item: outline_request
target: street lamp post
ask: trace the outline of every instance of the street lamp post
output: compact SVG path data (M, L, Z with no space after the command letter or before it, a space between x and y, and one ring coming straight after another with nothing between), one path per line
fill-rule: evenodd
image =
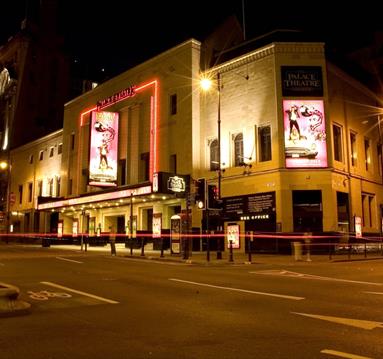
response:
M222 177L221 179L222 174L221 169L221 79L220 74L221 73L217 72L217 78L218 96L218 100L217 125L217 129L218 135L217 133L218 147L218 199L221 200L221 183Z

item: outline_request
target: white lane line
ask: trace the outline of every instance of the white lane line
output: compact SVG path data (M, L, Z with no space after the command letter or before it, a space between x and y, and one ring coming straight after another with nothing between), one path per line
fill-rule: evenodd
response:
M350 318L338 317L319 315L306 313L292 312L290 313L305 316L311 318L318 319L335 323L340 324L351 326L367 330L372 330L376 328L383 328L383 322L379 322L363 320L356 319Z
M55 258L60 260L72 262L81 264L84 262L69 259L61 257L57 257Z
M344 282L348 283L363 284L369 285L382 286L383 284L383 283L371 282L360 281L335 278L320 276L301 273L283 270L270 270L266 271L252 271L248 273L253 274L269 275L287 277L291 278L308 279L316 280L331 281Z
M0 266L5 266L5 264L4 263L0 263Z
M373 359L370 357L360 356L358 355L342 352L329 349L325 349L321 351L321 353L326 354L332 355L344 358L355 359Z
M50 286L64 290L78 294L85 296L102 301L112 304L118 304L119 302L109 299L98 296L88 293L70 288L57 284L50 282L39 282L42 284Z
M383 295L383 292L378 292L366 291L363 293L374 294L379 295Z
M230 287L218 286L209 284L190 281L183 280L174 278L169 278L169 280L177 282L196 285L201 286L232 291L242 292L245 293L261 295L274 297L293 300L301 300L305 299L304 297L300 297L271 293L261 292L242 289Z

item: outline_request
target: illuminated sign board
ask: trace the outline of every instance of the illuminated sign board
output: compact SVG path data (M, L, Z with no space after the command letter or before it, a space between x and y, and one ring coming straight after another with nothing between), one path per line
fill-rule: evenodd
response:
M323 91L322 68L319 66L281 66L282 94L284 96L300 96L323 97Z
M93 111L91 117L91 123L90 132L91 136L90 145L89 183L90 185L103 186L112 186L116 185L118 163L117 159L118 143L118 123L119 117L118 113L112 112L101 112Z
M324 105L322 100L301 100L284 100L283 105L285 150L286 168L320 168L327 167L326 129L325 126Z
M357 216L354 217L355 233L355 237L362 237L362 221L361 217Z
M155 238L159 238L161 237L162 221L162 213L155 213L153 214L152 231L152 237Z
M122 90L117 93L113 94L113 95L106 98L97 102L97 110L100 110L113 104L121 101L131 97L135 96L136 92L136 88L135 86L131 86L127 88Z
M185 193L189 187L190 181L190 176L186 175L174 175L170 173L163 172L153 173L153 192L166 193L172 194L177 193L185 194Z
M236 249L240 248L240 227L238 224L234 223L229 223L227 226L227 244L229 249L230 247L230 241L232 245L233 250L234 249Z

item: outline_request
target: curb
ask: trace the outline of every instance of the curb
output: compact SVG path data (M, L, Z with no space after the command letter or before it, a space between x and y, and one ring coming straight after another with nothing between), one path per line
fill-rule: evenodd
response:
M18 288L12 285L0 282L0 317L8 317L29 314L30 312L31 305L28 303L19 299L18 298L20 292Z

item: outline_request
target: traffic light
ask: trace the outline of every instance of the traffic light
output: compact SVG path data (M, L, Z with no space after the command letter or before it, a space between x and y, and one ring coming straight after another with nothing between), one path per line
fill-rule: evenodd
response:
M198 208L201 209L205 209L206 207L206 180L204 179L199 179L200 180L197 180L195 186L196 184L195 202Z
M219 196L219 191L218 186L213 184L209 184L207 188L208 196L207 194L208 203L207 205L209 209L217 209L221 208L221 202Z

